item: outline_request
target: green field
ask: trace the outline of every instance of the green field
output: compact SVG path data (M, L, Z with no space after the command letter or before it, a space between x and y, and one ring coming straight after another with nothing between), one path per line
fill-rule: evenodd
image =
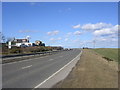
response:
M118 61L118 49L116 48L99 48L97 49L93 49L94 51L100 54L104 57L110 58L111 59L115 61Z

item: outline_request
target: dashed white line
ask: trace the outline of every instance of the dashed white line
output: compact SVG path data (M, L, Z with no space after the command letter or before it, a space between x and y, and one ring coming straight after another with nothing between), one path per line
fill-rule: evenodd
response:
M19 61L8 63L3 64L1 65L6 65L11 64L23 62L30 61L36 59L43 58L45 57L40 57L36 58L30 59Z
M27 66L21 68L24 69L32 67L32 65Z
M58 57L62 57L64 56L60 56Z
M55 59L49 59L49 61L53 61Z

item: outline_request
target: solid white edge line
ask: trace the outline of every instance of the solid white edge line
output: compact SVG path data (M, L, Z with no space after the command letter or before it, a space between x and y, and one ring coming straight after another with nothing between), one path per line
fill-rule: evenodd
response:
M58 73L66 67L71 63L79 56L82 54L82 50L81 49L81 53L78 55L71 61L65 65L60 69L54 73L42 82L36 86L31 90L33 90L39 87L47 81Z

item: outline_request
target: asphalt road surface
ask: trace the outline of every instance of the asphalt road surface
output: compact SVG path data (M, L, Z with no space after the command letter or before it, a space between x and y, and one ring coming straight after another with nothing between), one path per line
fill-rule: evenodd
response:
M61 68L68 63L78 55L81 51L80 49L72 49L74 50L67 51L63 51L56 54L45 56L33 59L26 60L24 61L18 62L7 64L2 65L2 87L5 88L33 88L35 87L46 79Z

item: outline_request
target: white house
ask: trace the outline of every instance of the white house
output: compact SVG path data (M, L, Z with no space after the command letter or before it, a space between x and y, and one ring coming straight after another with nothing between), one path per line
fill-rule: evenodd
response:
M8 48L11 48L11 46L15 46L20 47L21 45L32 46L34 45L28 41L30 40L28 39L14 39L13 41L9 41L8 46ZM11 42L15 43L12 45Z

